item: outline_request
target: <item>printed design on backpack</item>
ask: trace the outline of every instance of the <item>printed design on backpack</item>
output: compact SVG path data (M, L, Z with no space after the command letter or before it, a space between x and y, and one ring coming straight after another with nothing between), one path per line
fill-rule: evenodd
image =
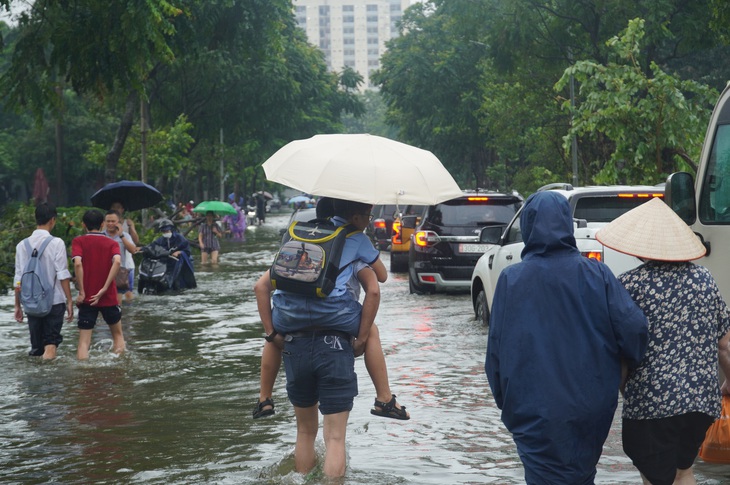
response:
M37 317L42 317L47 315L50 311L53 303L55 280L55 273L52 279L47 276L44 267L39 261L49 243L53 240L53 236L49 236L43 242L39 248L32 248L27 238L24 242L27 252L30 257L24 269L20 282L20 299L22 307L27 315Z
M346 237L359 232L354 226L348 225L336 227L330 222L323 219L307 222L293 222L283 236L281 245L272 265L270 274L274 288L308 296L326 297L334 288L337 277L344 268L339 268Z

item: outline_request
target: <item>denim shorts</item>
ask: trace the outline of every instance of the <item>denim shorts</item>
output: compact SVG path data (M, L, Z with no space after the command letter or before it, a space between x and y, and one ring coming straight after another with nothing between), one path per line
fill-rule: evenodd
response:
M94 306L87 304L82 304L78 306L78 328L84 330L89 330L95 327L99 312L101 313L104 320L108 325L113 325L121 321L121 307L117 305L104 307Z
M331 328L346 332L354 336L358 335L362 310L360 303L347 295L324 298L309 297L287 292L287 293L274 293L272 315L273 325L278 333L283 334L309 328L316 327L320 329Z
M354 367L354 353L349 340L337 335L326 335L326 331L312 333L309 337L285 339L283 355L287 381L286 387L290 402L296 407L307 408L319 403L319 410L324 415L344 412L352 410L354 398L358 393L357 377Z

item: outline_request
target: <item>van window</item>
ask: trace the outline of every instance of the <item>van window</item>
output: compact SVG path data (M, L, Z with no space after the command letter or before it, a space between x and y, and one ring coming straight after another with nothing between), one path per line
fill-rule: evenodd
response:
M702 186L698 208L700 221L704 224L730 224L730 125L718 125Z

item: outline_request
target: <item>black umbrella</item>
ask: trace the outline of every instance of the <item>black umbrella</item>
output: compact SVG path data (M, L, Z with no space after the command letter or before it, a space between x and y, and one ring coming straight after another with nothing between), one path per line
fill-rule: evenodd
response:
M133 211L151 207L163 200L163 196L157 189L152 186L139 181L131 181L123 180L118 182L108 184L97 191L91 198L93 206L108 210L113 202L120 202L126 211Z

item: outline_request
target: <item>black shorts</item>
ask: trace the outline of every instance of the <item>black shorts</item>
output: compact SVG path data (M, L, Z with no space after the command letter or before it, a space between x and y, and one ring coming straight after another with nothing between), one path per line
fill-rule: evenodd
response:
M60 303L52 306L49 314L43 317L27 316L29 328L31 344L30 356L40 356L44 354L46 345L55 345L57 348L63 340L61 332L66 312L66 303Z
M117 305L104 307L93 306L86 304L78 305L78 328L80 329L89 330L95 327L99 312L101 313L104 320L108 325L113 325L121 321L121 307Z
M686 470L692 466L697 456L707 430L714 421L713 417L703 413L694 412L665 418L640 420L634 419L622 419L622 437L624 453L632 460L634 466L654 485L673 484L677 470Z

